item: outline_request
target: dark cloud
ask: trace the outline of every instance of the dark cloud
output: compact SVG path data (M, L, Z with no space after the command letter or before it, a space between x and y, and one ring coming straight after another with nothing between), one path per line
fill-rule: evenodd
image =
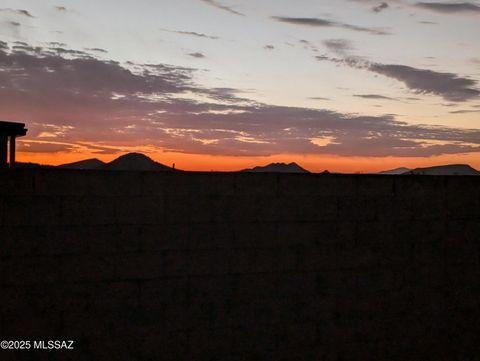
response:
M34 18L34 16L28 11L24 9L18 9L6 8L2 8L1 10L0 8L0 12L6 12L13 13L31 18Z
M419 94L432 94L440 96L449 101L461 102L480 97L480 91L475 80L452 73L438 72L426 69L420 69L409 66L402 65L374 63L366 61L353 57L349 57L341 59L324 56L315 56L318 61L329 61L334 63L346 65L353 68L362 69L389 77L397 80L403 83L410 89Z
M276 48L272 45L265 45L263 48L266 50L273 50Z
M202 1L207 4L208 4L217 8L228 12L233 14L241 16L246 16L230 7L219 3L219 2L212 0L200 0Z
M0 72L0 82L12 91L36 92L42 89L65 92L65 97L86 96L93 93L109 97L111 93L128 94L151 93L156 89L166 93L177 93L183 91L191 86L192 70L186 68L176 67L161 64L157 65L146 64L135 67L127 68L114 61L100 61L87 52L55 47L45 48L22 46L20 47L16 45L8 51L3 49L0 53L0 64L5 69L16 69L18 72ZM22 70L27 76L23 76Z
M24 54L33 53L41 53L43 50L43 48L39 47L34 47L27 44L23 42L15 42L13 46L12 47L13 50L18 53L26 53Z
M331 99L324 97L310 97L307 99L315 100L319 100L330 101Z
M298 43L302 44L304 49L310 50L314 52L317 52L318 50L318 48L310 42L308 40L302 39L298 41L300 42Z
M93 55L86 51L75 50L69 49L65 47L59 46L53 46L46 49L42 49L44 48L37 47L35 51L38 53L39 52L46 54L55 55L68 56L81 58L91 58L94 56ZM29 51L33 51L31 47L24 47L23 50Z
M278 21L292 24L319 27L332 27L337 26L336 23L331 21L317 18L298 18L286 17L272 16L272 18Z
M87 48L84 50L91 51L99 53L108 53L108 51L104 49L100 48Z
M458 110L449 112L451 114L459 114L476 113L480 113L480 110Z
M417 2L415 5L420 8L442 13L454 13L467 12L480 13L480 6L473 3L467 2L442 3L440 2Z
M21 25L21 23L15 21L11 21L8 23L12 26L16 27L20 27Z
M315 56L315 58L319 61L333 61L331 57L327 55L323 54L321 55Z
M409 88L419 93L438 95L449 101L466 101L480 96L480 90L476 88L477 84L474 80L451 73L438 72L426 69L418 69L413 67L402 65L371 64L369 70L382 75L393 78L402 82Z
M378 13L388 8L389 8L389 7L388 3L384 2L383 2L378 5L372 8L373 11Z
M297 25L309 26L314 27L333 27L342 28L354 31L365 32L376 35L389 35L389 33L383 30L374 28L369 28L338 22L317 18L304 18L290 17L272 16L272 20L273 19L280 22L292 24Z
M0 43L0 105L3 117L16 121L26 121L29 125L29 135L23 139L35 151L54 152L89 148L93 152L111 152L131 146L148 146L167 151L206 154L239 155L255 156L287 153L352 155L363 156L427 156L480 151L480 130L416 125L400 121L391 115L368 117L309 108L276 106L254 102L238 96L239 91L232 88L205 88L196 83L194 69L158 64L121 63L99 59L90 54L68 49L59 52L55 49L24 46L22 51ZM206 101L195 100L195 95L201 95Z
M62 12L67 11L67 8L64 6L55 6L55 8L57 11L61 11Z
M188 55L195 58L204 58L206 57L203 53L199 52L195 52L193 53L189 53Z
M250 104L254 103L250 99L238 96L239 90L232 88L222 87L220 88L205 88L196 90L197 93L207 95L211 99L223 103L235 103L242 102Z
M27 17L34 18L34 17L31 13L26 10L20 9L19 9L15 11L18 11L16 12Z
M397 99L381 95L375 94L354 94L353 96L362 98L366 99L385 100L392 100L397 101Z
M67 44L60 42L50 42L47 44L53 47L67 47ZM27 43L23 43L23 45L27 46L28 45ZM87 48L86 50L88 50Z
M328 39L330 40L326 40L323 42L326 47L330 50L338 54L340 54L344 55L345 54L349 51L353 49L353 47L350 41L345 39Z
M208 38L206 39L216 40L220 38L217 36L213 36L205 34L192 31L183 31L175 30L163 29L164 28L160 29L162 31L179 34L182 35L192 36L200 38Z

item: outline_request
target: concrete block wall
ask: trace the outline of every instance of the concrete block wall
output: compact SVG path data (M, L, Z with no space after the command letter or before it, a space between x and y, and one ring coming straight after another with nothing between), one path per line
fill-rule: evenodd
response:
M112 172L16 169L0 174L0 337L7 340L75 339L75 351L0 351L0 359L54 360L303 360L477 360L480 318L480 177L385 176L357 175Z

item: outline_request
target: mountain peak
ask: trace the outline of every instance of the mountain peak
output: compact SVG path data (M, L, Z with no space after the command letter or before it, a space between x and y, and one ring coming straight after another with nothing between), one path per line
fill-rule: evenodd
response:
M121 156L108 163L105 163L95 158L58 166L61 168L72 169L82 169L105 170L118 170L141 171L172 171L173 169L160 163L156 162L147 156L141 153L128 153Z
M480 175L480 172L476 170L467 164L450 164L444 165L420 168L410 169L403 167L385 171L380 172L377 174L398 175Z
M127 153L117 158L105 166L104 169L109 170L120 170L143 171L169 171L173 169L162 164L156 162L147 156L141 153Z
M417 168L410 171L404 174L419 175L480 175L480 173L469 165L467 164L452 164L448 165L435 166L424 168Z
M122 160L126 160L124 159L131 160L144 160L153 161L152 159L144 154L136 152L130 152L132 153L127 153L118 157L113 161Z
M309 172L294 162L288 163L288 164L281 162L271 163L265 166L257 166L253 168L243 170L240 172L253 172L255 173L260 172L283 173L309 173Z

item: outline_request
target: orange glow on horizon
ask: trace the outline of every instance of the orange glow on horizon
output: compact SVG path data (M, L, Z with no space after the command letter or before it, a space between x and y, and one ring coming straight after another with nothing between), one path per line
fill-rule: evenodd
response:
M371 173L401 167L415 168L449 164L468 164L474 168L480 169L480 153L445 155L433 157L349 157L330 155L283 154L268 156L251 157L193 154L170 152L150 152L141 152L160 163L171 167L174 162L177 169L192 171L235 171L256 166L262 166L274 162L295 163L312 172L320 172L327 170L331 172L350 173ZM59 165L92 158L98 158L106 163L127 152L107 155L101 155L90 152L69 152L47 153L17 152L17 161L53 165Z

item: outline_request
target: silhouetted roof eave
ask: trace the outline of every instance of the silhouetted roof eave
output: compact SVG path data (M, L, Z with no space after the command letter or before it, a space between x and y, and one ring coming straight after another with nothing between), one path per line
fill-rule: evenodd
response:
M9 122L5 121L0 121L0 133L5 133L9 135L18 137L27 135L27 130L24 123Z

